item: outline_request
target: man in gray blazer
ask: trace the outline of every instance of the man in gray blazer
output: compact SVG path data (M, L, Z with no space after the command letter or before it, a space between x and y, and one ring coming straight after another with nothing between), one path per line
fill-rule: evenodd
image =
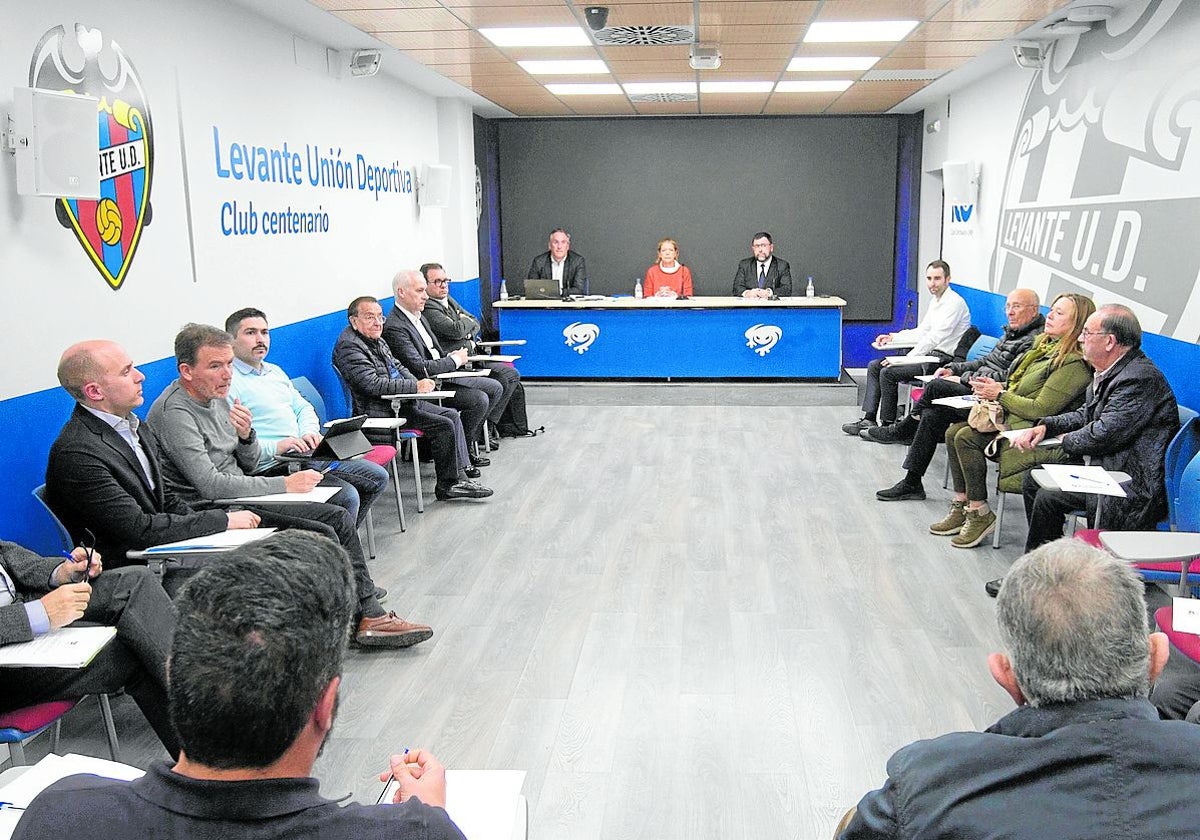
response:
M69 559L41 557L14 543L0 541L0 645L26 642L79 620L116 627L117 635L87 666L77 669L44 667L6 668L0 683L0 713L44 702L79 698L87 694L115 692L124 689L136 702L167 751L177 757L179 748L168 717L166 665L175 624L175 611L170 599L148 569L135 567L104 572L101 554L84 548L75 548Z

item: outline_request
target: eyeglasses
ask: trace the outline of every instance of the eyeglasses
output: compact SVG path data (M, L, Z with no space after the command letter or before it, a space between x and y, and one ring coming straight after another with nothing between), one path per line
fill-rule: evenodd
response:
M1113 334L1109 331L1090 331L1085 329L1080 332L1079 335L1081 339L1084 338L1101 335L1109 335Z
M1010 311L1028 308L1033 305L1029 304L1019 303L1013 303L1011 304L1006 304L1005 309L1006 311Z
M432 280L428 282L428 285L440 286L444 286L449 284L450 278L446 277L446 278Z
M370 323L385 323L385 317L381 314L375 314L362 315L355 315L351 317Z

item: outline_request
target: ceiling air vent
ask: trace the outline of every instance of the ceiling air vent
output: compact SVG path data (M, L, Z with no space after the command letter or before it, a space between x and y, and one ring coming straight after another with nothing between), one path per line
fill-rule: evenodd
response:
M870 71L863 75L860 81L866 82L875 81L930 81L939 78L947 72L946 70L930 69L914 69L910 70L876 70Z
M632 94L628 97L631 102L638 103L664 103L687 102L694 102L698 101L698 96L694 93L647 93L645 94Z
M691 44L694 40L694 30L689 26L634 25L609 27L593 32L594 40L599 44L617 45L650 46L677 44Z

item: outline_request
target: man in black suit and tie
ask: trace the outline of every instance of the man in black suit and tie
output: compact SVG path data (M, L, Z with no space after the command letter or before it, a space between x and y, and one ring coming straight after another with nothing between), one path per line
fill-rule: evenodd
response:
M5 669L0 684L0 712L9 712L39 703L80 698L88 694L112 693L123 689L133 698L171 756L178 756L178 743L168 715L166 664L177 616L169 598L147 568L131 568L104 572L101 553L76 547L69 559L41 557L14 543L0 541L0 645L27 642L79 620L116 627L117 634L84 668L25 667Z
M773 242L771 234L767 232L759 232L752 237L752 248L753 256L740 260L734 280L732 294L739 297L768 299L772 297L786 297L792 295L792 281L789 264L783 259L773 257Z
M159 440L132 411L143 403L142 384L145 378L122 347L111 341L83 341L66 349L57 368L60 384L77 401L73 412L51 449L46 476L46 501L74 538L80 539L88 528L95 534L97 549L106 556L111 569L129 564L125 552L163 543L209 535L229 529L257 527L260 517L251 511L195 510L171 491L162 477Z
M403 269L395 275L392 282L395 303L384 325L382 336L397 360L418 380L453 372L466 365L468 352L464 347L446 352L422 313L428 298L426 281L420 271ZM482 437L483 423L488 419L498 420L503 410L504 387L489 375L445 380L444 386L454 390L454 396L446 400L446 404L459 411L466 438L472 450L471 463L474 467L487 466L491 461L474 451Z
M587 271L584 257L570 250L570 234L562 228L556 228L549 235L548 251L535 257L528 272L528 279L552 279L558 281L560 295L587 294Z

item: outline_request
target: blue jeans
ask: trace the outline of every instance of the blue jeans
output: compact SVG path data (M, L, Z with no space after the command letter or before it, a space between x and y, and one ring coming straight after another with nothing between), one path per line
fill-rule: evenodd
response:
M321 483L322 486L341 486L339 491L328 502L344 508L356 525L360 525L367 512L388 483L388 474L385 468L362 458L341 461L337 469L329 473ZM328 461L313 460L305 463L306 468L321 470L329 465Z

